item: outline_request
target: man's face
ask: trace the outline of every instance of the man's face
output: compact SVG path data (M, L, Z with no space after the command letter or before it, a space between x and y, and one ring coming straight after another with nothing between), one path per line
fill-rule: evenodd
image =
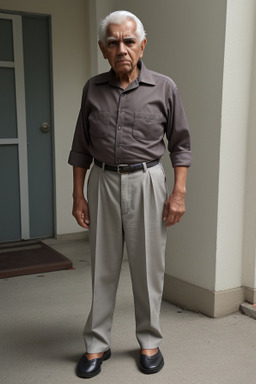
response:
M107 29L106 39L105 46L99 41L99 45L105 59L107 59L118 77L126 76L126 75L130 76L137 72L137 64L140 58L142 58L144 50L146 43L146 38L140 44L136 31L136 23L131 20L127 20L121 24L110 24Z

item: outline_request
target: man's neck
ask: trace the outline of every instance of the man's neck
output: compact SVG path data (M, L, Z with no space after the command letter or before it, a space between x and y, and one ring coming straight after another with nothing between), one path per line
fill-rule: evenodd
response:
M127 73L121 74L120 75L116 77L119 78L120 82L121 85L124 90L134 81L138 78L140 71L140 70L137 66L136 70L131 73Z

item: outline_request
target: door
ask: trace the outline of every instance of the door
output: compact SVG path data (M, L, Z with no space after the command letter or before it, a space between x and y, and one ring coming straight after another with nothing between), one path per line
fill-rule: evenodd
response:
M51 120L51 87L49 21L48 17L24 16L5 14L0 14L0 242L17 241L19 240L54 236L53 177L53 166L52 143L53 132Z

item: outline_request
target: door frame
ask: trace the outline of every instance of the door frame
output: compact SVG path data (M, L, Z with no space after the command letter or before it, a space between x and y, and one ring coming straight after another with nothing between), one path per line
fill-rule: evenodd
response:
M18 15L4 13L0 13L0 18L12 21L13 41L14 62L0 61L0 67L13 68L15 72L16 109L17 123L17 138L4 139L0 139L0 145L18 145L19 172L20 198L21 231L21 239L26 240L30 238L29 207L28 171L27 148L26 114L25 93L24 68L23 51L22 16Z

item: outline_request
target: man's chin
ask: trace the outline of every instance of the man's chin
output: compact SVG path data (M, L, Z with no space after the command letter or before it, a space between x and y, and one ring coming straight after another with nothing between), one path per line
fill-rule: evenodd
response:
M129 68L131 68L131 62L127 61L119 61L115 63L115 67L120 68L124 67Z
M118 63L116 64L114 69L116 73L128 73L132 71L132 68L130 63Z

